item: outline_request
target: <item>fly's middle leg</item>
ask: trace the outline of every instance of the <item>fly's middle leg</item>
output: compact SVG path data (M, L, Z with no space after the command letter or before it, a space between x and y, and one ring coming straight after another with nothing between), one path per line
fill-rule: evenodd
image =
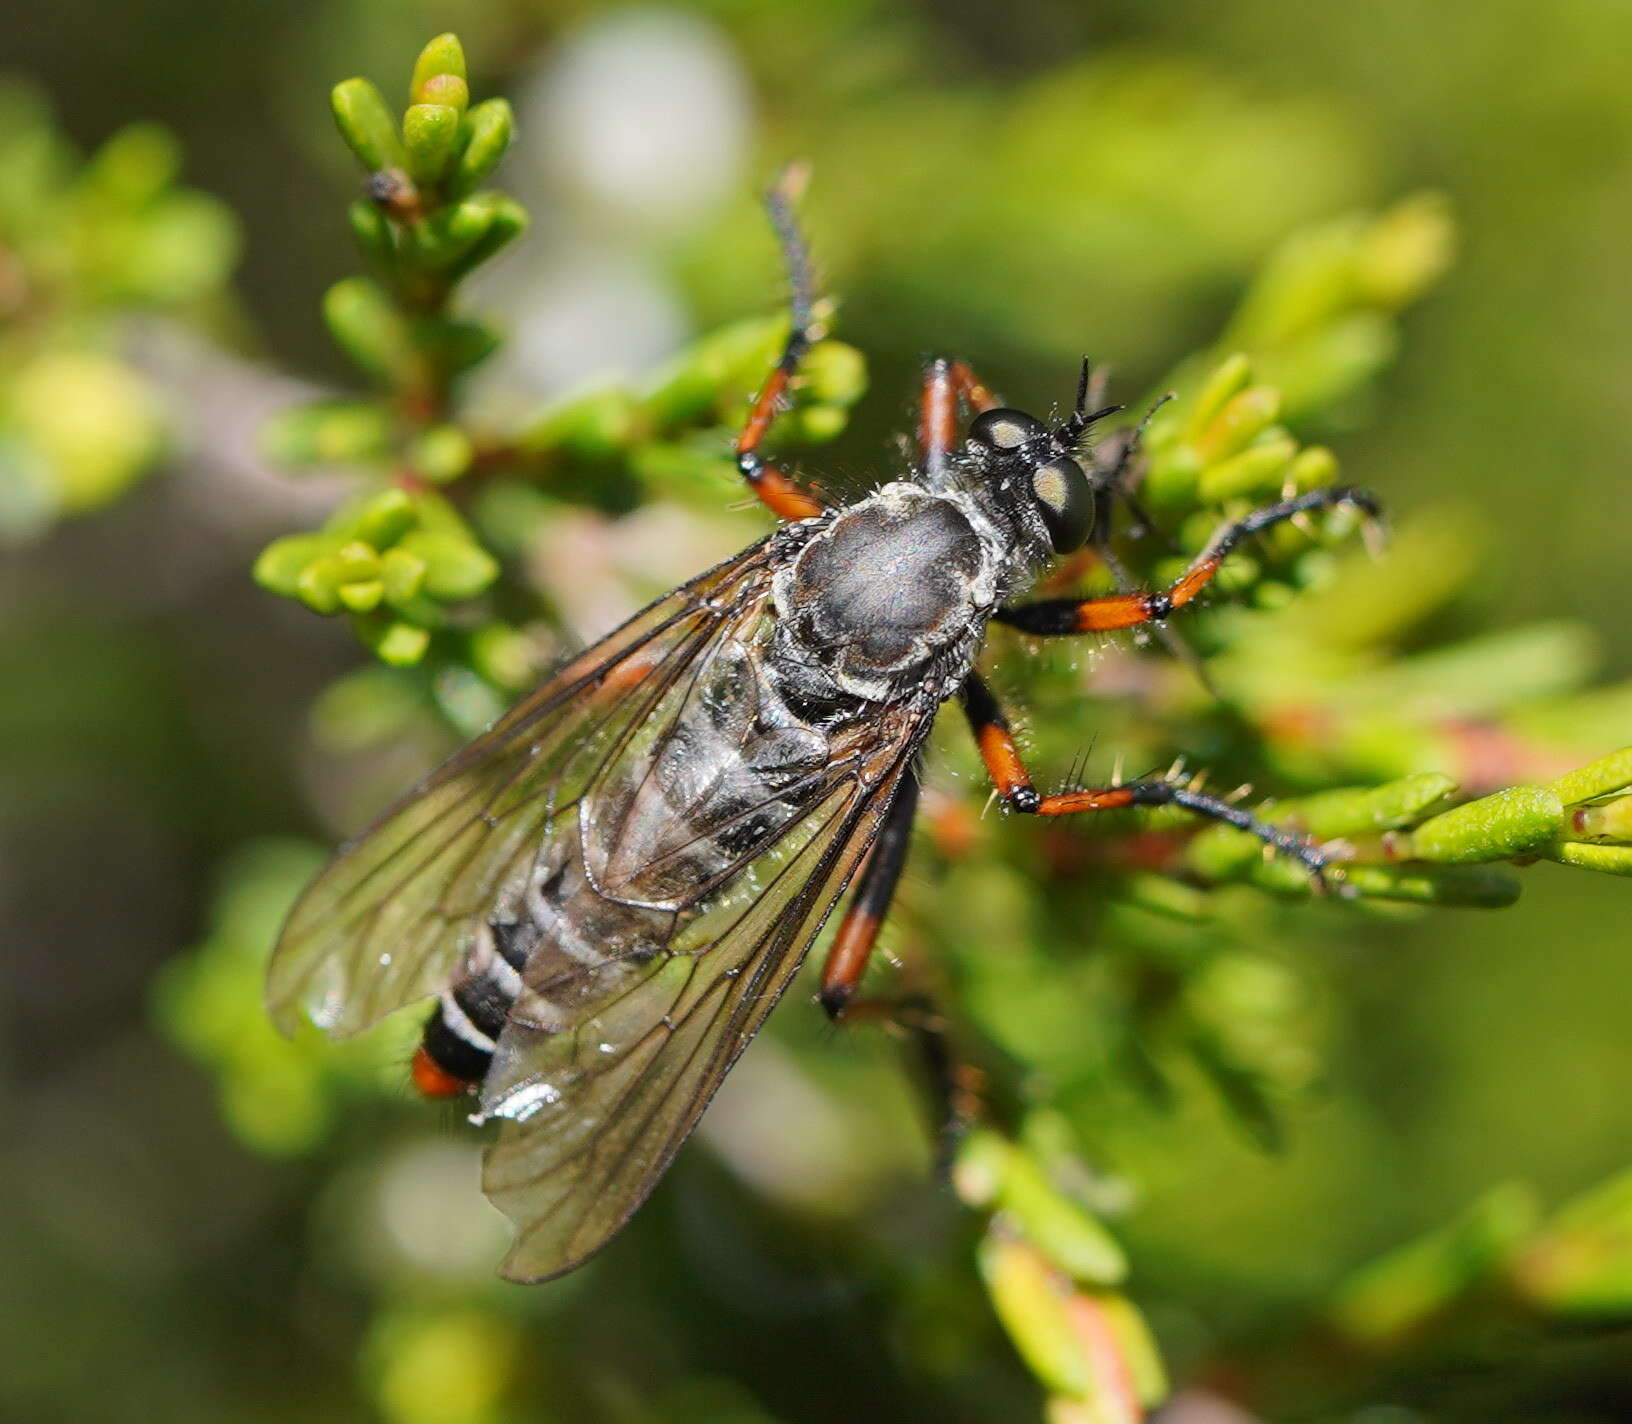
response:
M1275 851L1297 861L1319 878L1329 862L1326 853L1312 841L1269 823L1231 803L1195 789L1160 778L1139 779L1113 786L1045 794L1038 791L1021 757L1009 723L991 690L977 674L970 674L961 692L962 704L993 785L1009 807L1016 812L1044 816L1060 816L1141 806L1179 805L1203 817L1228 824L1256 837Z

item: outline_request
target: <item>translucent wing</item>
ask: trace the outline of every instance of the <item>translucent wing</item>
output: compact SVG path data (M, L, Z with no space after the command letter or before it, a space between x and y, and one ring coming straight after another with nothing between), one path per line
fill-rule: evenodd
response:
M882 715L862 744L838 756L842 770L765 854L735 869L732 880L693 917L677 916L673 939L634 968L625 963L613 988L583 1001L600 970L545 961L527 966L527 986L551 1006L569 1002L580 1009L568 1022L529 1022L525 994L500 1039L484 1090L484 1112L508 1120L487 1155L483 1189L517 1227L517 1239L503 1270L510 1278L533 1282L569 1271L604 1244L639 1206L694 1126L725 1074L773 1007L872 840L929 718L922 710Z
M644 1199L790 978L870 843L935 709L916 703L833 726L811 726L792 713L765 676L773 553L764 543L663 599L565 668L348 845L295 904L274 954L267 991L273 1015L286 1026L304 1012L333 1034L351 1033L485 965L492 966L497 938L523 970L482 1091L483 1114L504 1124L487 1158L485 1190L518 1227L506 1274L530 1281L565 1272L603 1244Z
M267 1002L274 1020L288 1032L303 1014L335 1036L361 1031L387 1013L443 990L494 908L532 870L539 844L560 808L570 806L613 750L640 732L663 697L721 642L742 638L763 619L770 578L768 547L762 542L654 604L559 671L348 844L300 897L285 924L268 973Z

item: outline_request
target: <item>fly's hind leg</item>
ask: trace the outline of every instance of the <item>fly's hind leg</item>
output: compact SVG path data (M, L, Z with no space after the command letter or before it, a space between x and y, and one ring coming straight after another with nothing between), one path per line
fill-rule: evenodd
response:
M847 1019L883 1022L903 1042L924 1097L928 1125L936 1138L935 1166L938 1176L949 1177L957 1147L971 1126L986 1116L990 1082L983 1071L959 1053L944 1016L928 995L916 993L892 999L856 1000Z
M916 764L907 771L888 811L858 881L852 902L837 931L823 967L820 1001L828 1016L836 1022L860 1007L853 1001L900 880L907 856L911 830L918 806L920 778Z
M925 993L888 997L856 997L856 993L903 871L921 783L916 765L907 774L879 832L848 911L836 935L823 969L820 1001L831 1019L848 1023L880 1022L902 1037L911 1054L927 1100L930 1121L937 1138L937 1165L943 1173L950 1169L952 1152L970 1122L979 1115L985 1085L982 1076L955 1053L944 1019Z
M773 513L783 520L801 520L822 514L824 506L758 452L803 358L816 338L812 278L807 247L793 210L797 174L787 173L766 193L766 205L781 248L791 290L791 328L782 353L760 389L734 447L737 468L748 486Z

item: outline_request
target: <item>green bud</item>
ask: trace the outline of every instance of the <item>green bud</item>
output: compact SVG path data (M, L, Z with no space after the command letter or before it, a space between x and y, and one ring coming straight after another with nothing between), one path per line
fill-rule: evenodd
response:
M1490 1191L1452 1223L1392 1251L1356 1272L1339 1288L1330 1313L1338 1331L1353 1342L1375 1348L1398 1341L1458 1301L1467 1292L1483 1283L1507 1262L1535 1225L1538 1207L1530 1188L1513 1182Z
M1211 587L1216 594L1225 596L1243 593L1255 585L1262 575L1262 565L1249 555L1233 551L1214 576Z
M1321 445L1301 450L1293 460L1287 475L1288 481L1296 492L1302 493L1317 488L1325 487L1335 483L1338 471L1337 461L1331 450Z
M1521 887L1516 877L1499 868L1473 865L1436 867L1422 866L1401 867L1353 864L1338 867L1345 883L1364 898L1457 908L1502 909L1517 902ZM1309 881L1304 876L1305 891Z
M667 433L686 425L717 420L728 405L739 399L746 401L762 379L786 340L787 321L781 318L741 321L707 335L678 354L660 371L641 405L654 430Z
M378 89L366 78L352 78L335 86L331 93L331 107L342 137L367 170L371 172L402 165L404 160L402 145L390 110Z
M461 117L469 106L469 89L465 80L455 75L438 75L427 81L414 96L417 105L451 106Z
M447 32L436 37L426 44L416 59L410 87L411 98L414 103L433 102L424 98L423 91L428 83L440 76L450 76L462 81L468 80L468 71L461 43L455 34Z
M801 362L798 385L798 398L812 406L850 407L859 399L866 389L867 374L865 357L857 348L834 340L824 340L813 346Z
M1359 223L1347 218L1295 233L1265 264L1231 320L1226 339L1258 353L1269 351L1331 322L1352 306L1355 297L1354 258L1359 236Z
M308 533L286 536L276 540L260 553L253 568L253 577L258 584L268 590L287 597L298 596L301 576L312 562L332 548L332 540L325 535Z
M379 570L379 556L375 549L364 541L354 540L339 547L333 554L346 580L368 580L377 577Z
M426 430L414 442L410 451L410 460L415 471L432 483L445 484L461 478L469 469L475 453L471 441L462 428L453 424L442 424Z
M351 276L331 286L323 298L324 318L335 340L360 369L388 384L415 360L408 327L384 290L367 278Z
M1279 612L1289 608L1298 601L1298 591L1283 581L1272 579L1262 579L1253 587L1251 598L1252 605L1267 612Z
M1051 1264L1083 1283L1112 1286L1127 1278L1128 1263L1122 1248L1094 1216L1054 1187L1033 1157L1023 1150L1014 1149L998 1195L1000 1206Z
M840 406L810 406L792 412L785 427L788 436L803 443L814 444L828 443L842 433L848 421L848 411Z
M405 113L403 123L403 140L407 153L408 171L417 182L429 184L439 180L455 155L460 126L460 111L450 105L421 103L410 106Z
M394 423L389 412L377 404L347 401L322 401L292 408L273 417L261 430L262 447L268 458L285 466L369 461L379 459L389 452Z
M425 628L398 621L388 623L372 644L376 655L384 662L392 666L413 666L422 660L430 643L430 632Z
M401 605L417 598L423 589L427 567L421 558L401 548L390 548L381 556L380 565L383 598L395 605Z
M634 436L639 426L638 402L634 396L619 387L589 392L555 405L534 419L521 434L517 442L522 450L535 455L561 449L585 460L601 460L620 454Z
M1409 856L1444 864L1461 864L1504 859L1545 846L1557 838L1564 815L1563 805L1556 792L1543 787L1514 786L1448 811L1426 821L1411 833Z
M361 504L342 512L335 531L347 533L377 550L387 550L419 522L420 512L413 497L403 489L393 486L367 497Z
M1632 747L1626 747L1572 771L1553 783L1551 788L1563 803L1567 805L1585 801L1632 786Z
M968 1206L982 1208L995 1206L1015 1150L999 1133L982 1128L971 1131L959 1147L952 1171L952 1184L959 1198Z
M1442 773L1421 773L1401 778L1378 787L1335 790L1296 799L1276 806L1270 816L1277 824L1295 825L1320 839L1376 833L1411 825L1457 792L1457 782Z
M1571 809L1568 820L1568 834L1575 840L1623 842L1632 841L1632 796L1623 796Z
M1126 1277L1127 1261L1124 1252L1096 1218L1054 1186L1033 1154L990 1130L972 1132L958 1154L953 1182L961 1198L970 1205L1002 1210L1052 1265L1085 1283L1103 1285L1116 1284Z
M490 258L525 230L528 224L528 216L524 207L508 195L496 193L489 195L487 200L490 212L489 222L484 235L450 266L449 275L453 280L457 280Z
M977 1261L997 1315L1028 1368L1049 1390L1079 1400L1088 1393L1091 1383L1080 1340L1066 1310L1067 1284L1031 1245L994 1230L979 1244Z
M420 226L418 234L419 247L427 261L440 266L448 266L465 254L486 235L493 220L493 208L487 194L455 203L441 209Z
M483 182L496 167L512 140L514 132L514 117L509 103L501 98L487 100L469 110L464 116L462 124L463 148L448 179L448 190L457 195L471 192Z
M339 599L346 609L355 613L364 613L372 610L381 602L384 591L383 584L378 579L368 581L343 584L337 590Z
M180 147L175 138L160 125L136 122L121 129L108 138L87 164L82 182L132 208L157 200L176 181L181 165Z
M499 573L498 565L486 551L467 539L419 530L405 536L398 547L422 560L426 568L424 588L430 597L443 602L452 602L473 597L489 586Z
M1199 496L1204 503L1217 505L1232 499L1277 493L1288 478L1288 472L1297 449L1296 442L1286 434L1271 434L1239 453L1203 469L1198 486Z
M397 248L392 226L383 213L371 202L365 199L356 199L347 207L348 218L356 244L365 259L387 272L394 271L397 261Z
M1187 443L1178 443L1162 448L1151 447L1149 472L1141 494L1157 509L1171 509L1183 505L1193 494L1201 469L1201 462L1194 447Z
M489 324L478 319L432 314L420 318L416 327L417 337L423 347L432 352L448 370L458 373L470 369L495 351L502 340L500 332Z
M1159 1349L1141 1312L1124 1296L1117 1292L1100 1292L1094 1296L1104 1312L1107 1322L1119 1348L1119 1353L1131 1377L1138 1399L1147 1406L1153 1406L1165 1398L1170 1390Z
M1282 410L1288 418L1296 419L1327 408L1361 386L1394 357L1400 340L1394 320L1375 311L1362 310L1328 320L1290 340L1265 366L1266 380L1273 380L1282 397Z
M1562 1208L1545 1227L1515 1267L1513 1276L1524 1297L1554 1312L1582 1316L1625 1317L1632 1308L1632 1172L1624 1172Z
M1245 449L1255 438L1278 418L1281 408L1280 392L1265 386L1253 386L1239 392L1209 421L1194 443L1203 468Z
M11 432L45 461L45 496L57 509L74 512L97 508L117 497L148 469L163 447L167 418L156 393L133 367L91 349L48 350L21 362L9 361L12 350L0 357L0 371L11 388L0 396L0 416L15 424ZM0 460L0 491L11 483L5 460Z
M326 615L339 612L340 604L338 590L345 581L345 574L338 559L332 554L324 554L313 560L302 569L296 581L296 593L313 611Z
M1178 438L1184 443L1195 444L1205 429L1231 399L1247 387L1252 375L1251 360L1243 353L1235 353L1225 359L1208 376L1198 392L1191 410Z
M529 640L507 624L491 623L475 631L470 640L471 663L478 673L490 683L503 688L519 688L528 684L537 674L536 658Z
M1356 278L1365 298L1393 310L1414 300L1439 279L1455 256L1456 232L1448 201L1440 193L1419 194L1398 204L1372 223L1363 235L1355 259Z
M1632 876L1632 846L1593 844L1574 842L1559 842L1545 849L1542 854L1558 863L1584 869L1623 876Z
M1188 556L1196 554L1210 542L1219 529L1222 521L1219 512L1213 509L1199 509L1186 518L1178 530L1176 537L1179 548ZM1188 557L1181 559L1166 559L1158 566L1157 577L1165 581L1182 574L1188 566Z
M322 749L338 754L352 754L399 739L423 712L422 693L412 684L386 668L369 664L335 681L320 693L311 711L312 737Z

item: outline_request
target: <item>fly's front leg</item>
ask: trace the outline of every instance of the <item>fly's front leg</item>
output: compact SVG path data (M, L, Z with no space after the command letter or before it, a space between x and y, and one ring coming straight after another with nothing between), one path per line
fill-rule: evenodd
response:
M737 466L748 487L782 520L800 520L822 514L824 505L760 455L759 450L804 356L816 338L813 311L812 284L807 248L793 212L790 178L784 178L766 194L766 204L782 250L791 289L791 329L781 355L760 389L734 447Z
M1119 594L1083 600L1046 600L999 610L995 617L999 621L1037 635L1063 635L1120 629L1161 621L1196 598L1210 582L1228 555L1244 538L1305 513L1340 506L1357 507L1372 520L1379 518L1379 507L1371 494L1354 488L1329 488L1315 490L1255 511L1220 528L1184 574L1166 591Z
M1266 822L1235 805L1186 786L1155 778L1135 780L1115 786L1044 794L1037 791L1021 757L1005 715L984 680L972 673L962 687L961 700L992 783L1011 810L1048 817L1142 806L1179 805L1203 817L1226 823L1254 836L1278 852L1298 861L1319 878L1329 859L1314 843Z
M887 813L860 876L853 900L834 938L823 968L820 1001L829 1017L837 1022L856 1006L853 1001L903 872L918 802L920 781L916 764L908 770Z

